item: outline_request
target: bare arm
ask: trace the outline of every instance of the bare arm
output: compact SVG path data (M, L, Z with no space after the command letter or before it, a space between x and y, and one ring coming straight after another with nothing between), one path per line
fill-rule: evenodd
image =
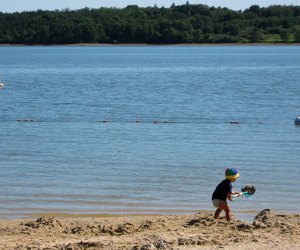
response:
M232 194L233 193L227 193L227 197L229 201L233 201Z
M242 194L239 192L234 192L230 193L227 193L227 196L228 200L233 201L233 195L234 197L238 197Z

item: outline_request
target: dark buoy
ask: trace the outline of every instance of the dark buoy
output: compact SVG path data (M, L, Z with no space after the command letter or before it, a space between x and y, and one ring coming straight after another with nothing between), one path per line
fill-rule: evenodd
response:
M298 116L295 120L295 125L300 125L300 116Z
M32 119L17 119L17 122L34 122L34 120Z

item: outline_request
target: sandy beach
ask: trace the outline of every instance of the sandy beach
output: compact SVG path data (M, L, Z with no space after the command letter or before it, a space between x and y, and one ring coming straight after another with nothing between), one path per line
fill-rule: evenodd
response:
M124 249L137 250L170 249L186 250L193 249L287 249L300 249L300 214L276 214L267 209L257 214L253 223L244 222L237 220L227 223L223 217L218 220L214 220L211 213L199 213L190 215L150 216L88 217L77 218L41 217L34 219L0 220L0 249L79 249Z

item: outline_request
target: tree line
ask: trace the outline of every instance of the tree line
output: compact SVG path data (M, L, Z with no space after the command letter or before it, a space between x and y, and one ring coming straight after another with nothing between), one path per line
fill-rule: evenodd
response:
M280 42L287 43L300 42L300 6L287 6L277 5L265 7L254 5L243 11L236 11L225 8L218 8L200 4L187 4L177 6L173 4L169 7L139 7L134 4L121 9L117 8L104 8L94 9L86 8L72 11L68 9L49 11L42 10L10 13L0 13L0 44L65 44L88 43L109 43L113 44L132 43L163 44L192 43L257 43L266 42L273 43Z

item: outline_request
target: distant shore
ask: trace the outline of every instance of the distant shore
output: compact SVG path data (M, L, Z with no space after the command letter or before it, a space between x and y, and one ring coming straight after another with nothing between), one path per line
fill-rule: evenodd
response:
M299 46L300 44L300 43L208 43L198 44L194 43L188 44L146 44L140 43L132 44L128 43L120 44L97 43L96 43L79 43L75 44L36 44L32 45L26 44L0 44L0 48L2 46L55 46L88 46L86 47L93 46L105 47L114 46L201 46L252 46Z
M223 217L218 220L213 219L212 213L200 213L189 215L177 215L155 216L151 215L139 216L133 216L127 215L118 217L94 216L85 218L51 217L46 216L32 219L0 220L0 249L97 249L147 250L161 249L168 250L175 249L179 250L196 249L221 249L228 250L232 249L247 250L263 249L267 250L300 249L300 215L294 214L276 214L266 209L257 214L253 223L235 220L229 223Z

